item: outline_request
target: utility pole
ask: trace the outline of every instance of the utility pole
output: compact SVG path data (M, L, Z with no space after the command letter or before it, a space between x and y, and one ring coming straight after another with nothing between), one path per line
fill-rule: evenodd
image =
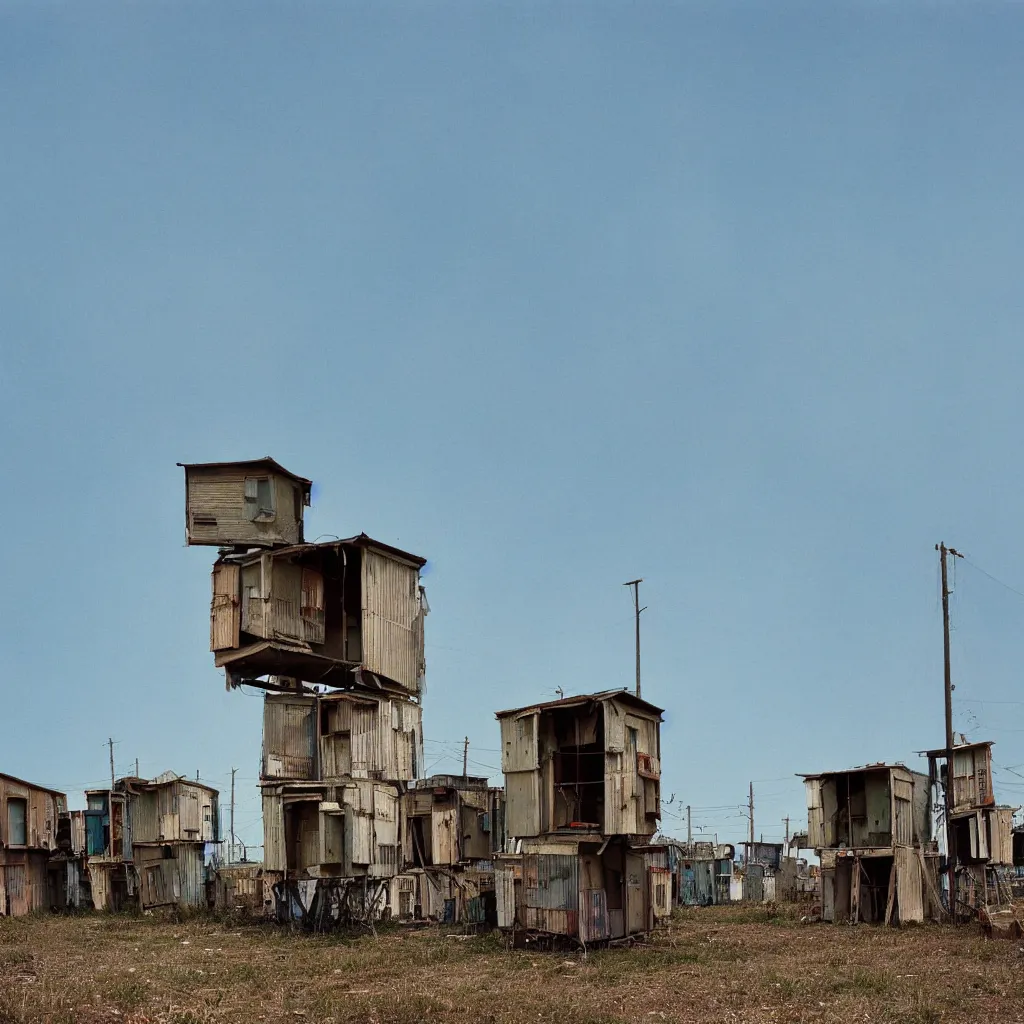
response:
M464 778L468 777L468 758L469 740L467 735L464 740L463 765L463 776Z
M137 757L135 760L135 777L139 779L139 760Z
M641 671L640 648L640 615L642 611L647 609L639 607L639 584L643 581L642 577L625 583L625 586L634 588L635 622L636 677L636 696L641 697Z
M785 827L785 841L788 847L789 839L789 832L790 818L791 817L787 816L783 819Z
M954 736L953 731L949 607L949 593L947 567L947 556L963 557L959 552L941 543L935 546L940 555L941 588L943 624L944 664L945 746L946 775L944 788L947 850L947 865L950 914L955 925L957 920L956 907L956 855L954 829L952 821L953 793L953 758Z
M228 864L233 863L233 858L235 838L235 777L237 769L232 767L231 774L230 822L230 834L228 848Z
M112 738L108 738L109 757L111 778L111 789L113 790L115 783L115 773L113 749L114 742Z
M691 848L690 852L692 853L692 840L691 817L691 806L687 804L686 812L687 810L687 840L688 848Z
M753 852L754 838L754 799L753 782L751 781L749 785L749 799L748 803L749 823L749 841L750 849L748 853L748 861Z

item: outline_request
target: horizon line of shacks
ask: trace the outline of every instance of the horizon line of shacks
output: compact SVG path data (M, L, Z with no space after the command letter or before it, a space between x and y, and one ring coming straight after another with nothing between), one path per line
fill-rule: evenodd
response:
M220 815L216 790L168 772L154 780L121 778L108 790L88 790L86 810L68 813L63 795L0 774L0 913L17 914L45 907L235 907L316 928L386 919L496 926L520 935L600 944L646 933L677 904L816 898L825 920L910 922L939 913L938 856L929 814L937 775L933 751L928 777L891 764L807 777L809 834L789 844L746 843L742 870L731 844L685 843L659 836L662 709L626 690L609 690L499 711L504 788L472 775L423 776L424 621L429 610L419 574L427 560L362 534L306 544L302 525L313 485L267 457L251 462L185 464L186 543L219 548L212 570L209 644L229 690L248 685L265 690L260 773L265 854L260 864L219 863ZM970 746L972 781L958 752L954 767L970 884L988 892L987 866L1014 863L1012 821L993 801L983 744ZM821 859L821 875L796 855L813 848Z

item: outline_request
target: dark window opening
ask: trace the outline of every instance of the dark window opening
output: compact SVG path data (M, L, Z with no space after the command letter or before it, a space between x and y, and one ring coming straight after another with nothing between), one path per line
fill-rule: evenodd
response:
M605 758L603 726L603 718L600 708L589 713L576 709L554 713L554 729L558 747L553 757L554 789L553 823L556 829L571 828L601 830L604 825L604 792Z

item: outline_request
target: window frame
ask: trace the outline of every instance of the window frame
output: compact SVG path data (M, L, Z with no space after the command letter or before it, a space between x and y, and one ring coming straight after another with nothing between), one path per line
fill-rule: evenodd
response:
M248 521L256 523L274 522L276 518L276 490L274 477L270 475L263 476L245 476L243 486L245 514ZM266 502L261 502L261 490L265 487L263 497Z
M6 801L6 817L7 847L27 847L29 838L29 811L28 800L23 797L8 797ZM15 842L13 823L11 815L13 807L19 805L22 809L21 834L22 842Z

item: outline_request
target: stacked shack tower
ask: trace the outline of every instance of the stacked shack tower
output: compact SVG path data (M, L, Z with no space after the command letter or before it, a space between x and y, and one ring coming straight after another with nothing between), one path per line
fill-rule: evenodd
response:
M212 573L211 648L229 689L245 685L265 690L262 772L265 877L272 881L278 917L324 923L376 918L391 909L392 881L402 870L402 800L408 786L423 771L421 701L424 685L424 619L428 609L419 575L425 559L362 535L320 543L305 543L303 521L313 485L269 458L246 462L185 464L187 544L219 547Z

